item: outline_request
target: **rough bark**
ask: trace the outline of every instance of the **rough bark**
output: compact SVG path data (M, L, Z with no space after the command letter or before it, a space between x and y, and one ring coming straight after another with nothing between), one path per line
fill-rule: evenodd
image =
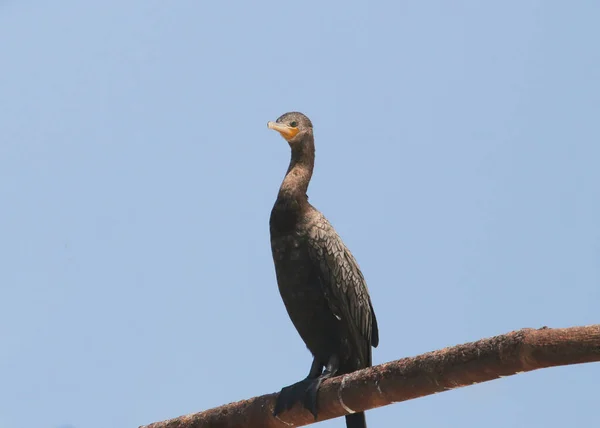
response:
M323 383L319 391L319 421L346 415L349 409L356 411L367 410L440 392L542 368L600 361L600 324L562 329L525 329L494 337L431 352L414 357L397 360L334 378ZM229 404L205 411L151 424L140 428L258 428L293 427L307 425L315 422L311 414L298 405L276 418L272 415L276 394L269 394Z

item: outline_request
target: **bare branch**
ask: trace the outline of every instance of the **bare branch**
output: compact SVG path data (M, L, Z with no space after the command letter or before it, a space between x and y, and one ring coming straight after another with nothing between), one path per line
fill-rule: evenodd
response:
M524 329L506 334L387 363L334 378L323 383L319 391L319 421L341 416L348 413L345 409L361 411L495 379L520 373L548 367L600 361L600 324L591 326L560 329ZM140 428L248 428L293 427L307 425L315 422L311 414L298 405L276 418L272 415L276 394L268 394L201 412L151 424Z

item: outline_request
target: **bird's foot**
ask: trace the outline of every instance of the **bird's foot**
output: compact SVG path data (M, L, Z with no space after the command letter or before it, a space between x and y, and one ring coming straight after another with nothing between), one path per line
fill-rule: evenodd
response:
M311 381L307 387L306 392L304 398L304 407L311 412L316 420L317 418L317 411L318 413L317 404L318 403L317 398L318 390L323 380L322 376L315 379L311 379Z
M304 407L311 412L316 420L317 416L317 396L318 390L322 381L322 377L316 378L307 378L299 382L283 388L280 392L277 398L273 414L276 416L284 410L289 410L298 402L303 402Z

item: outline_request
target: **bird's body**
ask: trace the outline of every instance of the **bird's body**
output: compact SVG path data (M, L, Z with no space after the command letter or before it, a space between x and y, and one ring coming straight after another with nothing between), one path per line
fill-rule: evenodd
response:
M371 364L371 340L374 317L362 275L355 260L326 218L307 202L291 229L279 226L286 222L279 219L286 216L276 204L271 215L271 242L280 294L292 321L306 345L316 359L325 367L332 354L340 357L340 371L347 372L366 367ZM342 294L351 296L343 301L335 294ZM379 333L375 324L375 337Z
M348 373L371 365L371 346L377 346L379 338L377 324L365 281L356 261L326 218L308 202L306 194L314 166L314 140L311 121L300 113L286 113L274 123L270 122L269 127L278 130L289 143L292 150L292 159L271 214L270 223L271 243L279 290L290 318L307 347L313 355L314 359L308 378L281 391L275 410L276 414L303 398L306 407L316 416L316 396L321 381L336 374ZM347 427L352 428L366 428L364 413L360 413L347 416Z

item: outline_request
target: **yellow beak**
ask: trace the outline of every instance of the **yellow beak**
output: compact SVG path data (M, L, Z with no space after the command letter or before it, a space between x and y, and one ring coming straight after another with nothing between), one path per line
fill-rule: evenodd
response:
M299 130L297 127L291 127L287 125L282 124L270 121L269 121L267 125L269 129L275 130L279 132L283 138L288 141L295 137L298 134Z

